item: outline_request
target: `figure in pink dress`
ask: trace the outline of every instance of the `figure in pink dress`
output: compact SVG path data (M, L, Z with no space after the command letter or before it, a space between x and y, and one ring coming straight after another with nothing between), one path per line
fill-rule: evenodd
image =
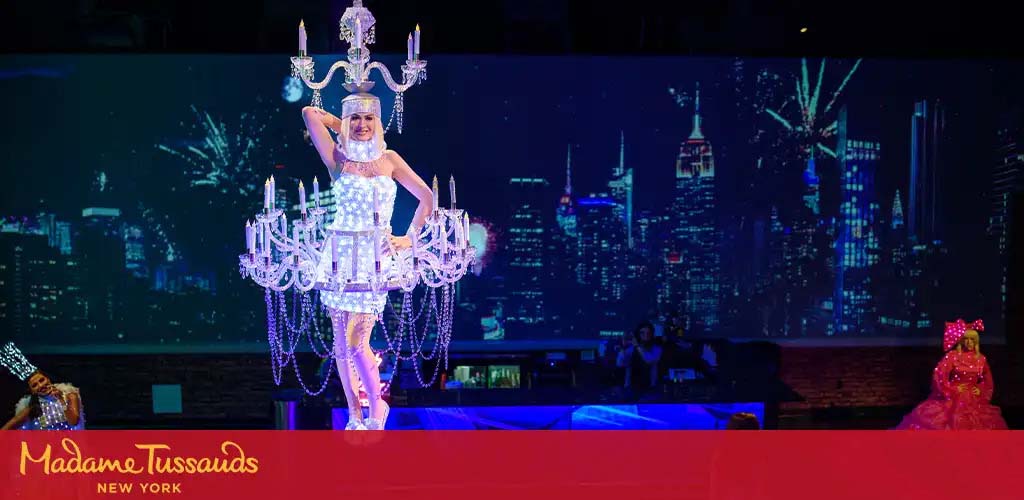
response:
M952 323L947 322L944 334L943 348L946 354L933 371L932 391L929 397L904 418L897 429L916 430L957 430L1008 429L999 408L990 404L994 388L992 374L986 358L980 351L979 332L985 330L982 321L977 320L969 324L960 319Z

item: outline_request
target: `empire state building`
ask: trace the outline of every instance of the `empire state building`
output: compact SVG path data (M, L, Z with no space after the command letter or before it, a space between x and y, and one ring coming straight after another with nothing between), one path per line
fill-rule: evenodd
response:
M668 263L668 293L664 295L673 309L682 305L683 312L689 317L691 324L698 322L705 328L713 328L719 324L720 282L720 233L717 227L715 207L715 168L712 144L701 131L700 96L698 85L696 96L692 130L690 136L681 144L676 163L676 189L670 219L673 223L671 233L675 248L669 254L673 256Z

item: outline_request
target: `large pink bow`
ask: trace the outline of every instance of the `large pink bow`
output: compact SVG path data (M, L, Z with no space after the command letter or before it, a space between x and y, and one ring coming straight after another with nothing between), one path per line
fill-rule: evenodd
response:
M967 330L984 331L983 321L978 319L971 323L967 323L962 319L958 319L954 322L946 322L945 325L943 344L944 351L948 351L956 345L964 335Z

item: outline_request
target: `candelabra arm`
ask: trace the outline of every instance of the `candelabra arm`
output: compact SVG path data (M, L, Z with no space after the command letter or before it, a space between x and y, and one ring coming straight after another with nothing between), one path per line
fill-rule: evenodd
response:
M295 247L290 240L291 238L279 231L275 226L279 226L276 221L270 224L269 232L268 233L269 239L274 245L271 246L277 246L280 251L292 251Z
M387 86L394 92L399 93L404 92L416 84L419 79L419 72L403 72L406 77L404 83L400 84L395 81L386 66L379 62L373 62L366 67L365 74L368 78L370 73L373 69L377 69L381 74Z
M323 80L319 82L315 82L309 79L311 74L307 75L307 71L299 71L301 78L308 88L315 90L320 90L327 86L333 76L334 72L339 69L344 69L348 74L351 70L351 65L345 61L336 61L329 69ZM297 58L292 58L294 64L298 65L295 61Z
M279 284L287 269L285 266L277 265L273 269L268 269L262 272L254 268L249 274L259 283L263 286L270 288L277 291L282 291L291 286L291 280L283 285Z
M298 270L301 274L294 276L295 285L293 286L303 292L306 292L310 290L315 286L317 279L317 272L315 266L309 264L306 260L302 265L300 265ZM303 281L302 276L307 277L307 280Z
M287 253L289 252L300 255L300 260L315 260L313 254L317 249L311 245L304 245L282 233L276 227L278 223L272 223L269 232L269 241L281 251Z

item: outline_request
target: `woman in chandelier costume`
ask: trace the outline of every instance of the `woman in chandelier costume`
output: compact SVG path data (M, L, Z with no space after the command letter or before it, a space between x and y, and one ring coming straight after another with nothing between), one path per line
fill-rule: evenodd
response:
M330 174L336 209L330 229L349 231L364 231L373 228L374 195L378 196L381 226L389 227L397 192L396 180L420 201L418 207L405 236L388 235L388 240L375 243L390 250L381 263L383 273L390 268L394 253L411 247L411 238L425 223L433 202L431 189L395 151L386 149L381 121L381 105L377 96L364 92L356 92L343 99L341 118L315 107L303 108L303 117L313 143ZM349 411L347 430L383 430L390 408L381 397L380 373L369 340L378 317L382 315L388 292L341 292L321 291L321 300L330 311L334 332L334 352ZM373 237L365 236L358 240L357 281L366 282L374 271ZM337 236L339 276L348 277L352 266L352 238ZM363 420L358 391L360 380L369 399L369 417ZM320 281L330 271L332 262L331 249L328 244L319 274ZM336 143L331 134L332 130L337 136Z
M980 331L985 330L981 319L969 324L960 319L955 322L946 323L943 345L946 354L934 369L932 379L932 391L928 398L903 419L897 429L906 430L1006 430L1007 426L999 408L990 404L994 390L992 373L986 358L980 351Z

